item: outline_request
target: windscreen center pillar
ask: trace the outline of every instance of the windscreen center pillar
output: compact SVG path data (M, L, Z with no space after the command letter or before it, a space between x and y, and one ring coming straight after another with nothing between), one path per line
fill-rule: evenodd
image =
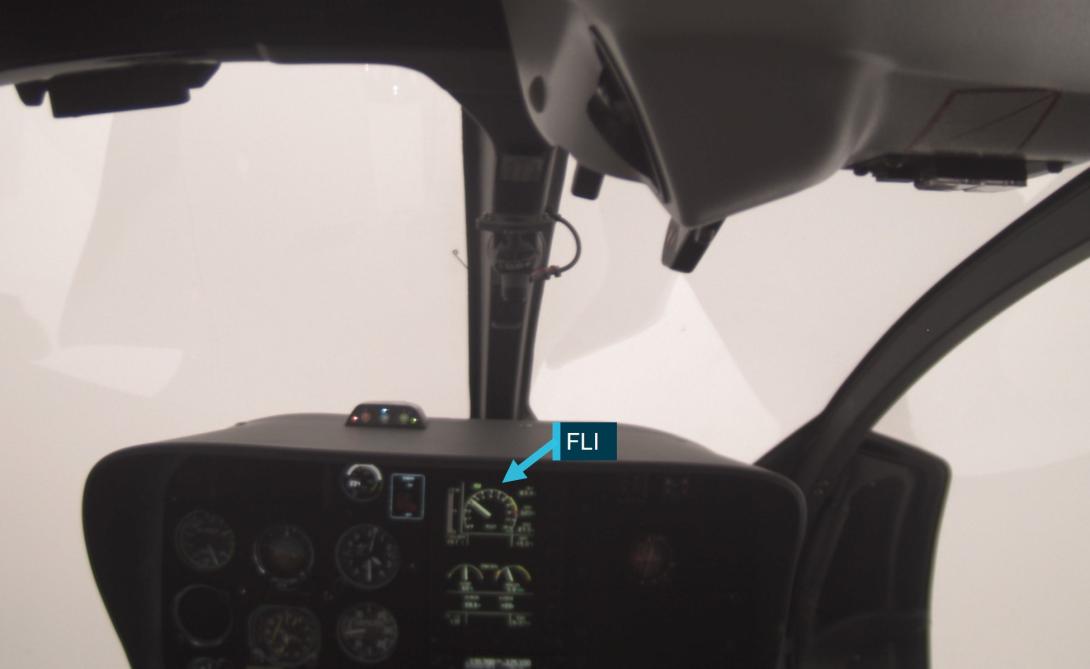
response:
M534 337L545 282L530 280L533 269L546 266L555 222L545 212L556 210L561 196L567 155L533 136L520 143L505 137L505 143L495 143L471 115L463 114L463 145L466 203L469 309L470 408L472 417L506 419L533 417L528 404Z

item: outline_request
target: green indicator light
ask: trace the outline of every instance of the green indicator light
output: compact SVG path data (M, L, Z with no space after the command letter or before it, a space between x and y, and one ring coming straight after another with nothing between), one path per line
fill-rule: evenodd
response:
M399 422L403 425L408 424L410 419L409 415L406 411L399 414Z
M413 425L417 424L418 422L418 418L414 416L409 418L409 423Z

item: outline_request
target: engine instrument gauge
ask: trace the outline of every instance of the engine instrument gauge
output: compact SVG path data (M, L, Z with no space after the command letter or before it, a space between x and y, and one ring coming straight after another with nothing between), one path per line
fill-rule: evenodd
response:
M234 555L236 542L234 531L220 515L204 510L195 510L184 516L177 524L174 534L174 541L177 554L184 565L193 570L203 572L215 571L225 566Z
M454 566L447 572L446 576L451 586L456 590L460 592L472 592L481 584L484 579L484 575L480 568L474 565L466 563L462 563Z
M365 664L374 664L388 659L394 652L398 638L398 626L394 615L384 607L374 602L366 602L347 609L339 618L337 628L337 638L342 651L352 660Z
M287 606L262 606L254 611L249 620L249 641L253 659L257 664L281 667L299 667L316 660L320 651L321 637L321 626L316 616L309 609Z
M377 589L391 582L399 571L401 560L401 550L396 540L386 529L370 524L360 524L345 531L338 540L335 550L335 560L337 568L342 577L355 587L368 590Z
M463 509L463 527L466 532L493 533L503 533L508 534L513 532L518 518L518 505L512 497L503 491L493 488L487 488L476 492L466 499Z
M305 531L294 525L278 525L266 529L258 538L254 545L253 554L254 562L260 574L267 576L276 587L287 588L296 585L306 579L314 563L314 553L311 541Z
M508 592L521 592L526 590L529 586L532 580L530 572L522 565L514 564L516 565L506 565L496 570L493 576L493 580Z

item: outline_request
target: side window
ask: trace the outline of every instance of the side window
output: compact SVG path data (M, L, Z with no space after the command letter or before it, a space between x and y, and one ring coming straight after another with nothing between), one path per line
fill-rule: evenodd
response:
M932 595L932 654L934 667L1085 667L1090 573L1085 566L1090 555L1090 263L1083 263L1032 293L979 330L927 373L880 421L876 430L938 454L949 462L954 473L939 541Z

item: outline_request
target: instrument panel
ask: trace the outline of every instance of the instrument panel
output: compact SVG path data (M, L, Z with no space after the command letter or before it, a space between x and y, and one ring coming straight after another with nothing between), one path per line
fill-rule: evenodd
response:
M488 458L306 449L168 444L135 450L162 465L153 495L161 501L156 546L145 554L158 556L158 608L145 617L159 621L158 661L132 664L179 669L422 667L461 669L546 669L554 667L775 666L801 517L798 495L771 474L738 464L624 462L564 464L543 462L526 480L500 484L505 462ZM101 566L95 573L116 623L117 617ZM108 493L122 503L116 485Z
M445 666L504 666L497 654L513 653L514 666L531 666L538 653L554 653L556 640L538 629L554 624L534 600L560 592L563 567L558 535L552 548L537 546L535 532L539 519L539 484L528 482L502 488L482 472L425 470L408 472L370 462L308 464L197 457L179 468L169 487L164 568L165 636L177 661L166 666L190 669L207 666L260 667ZM428 647L455 653L449 660L429 661ZM486 654L462 656L457 652L469 646ZM543 509L544 522L555 524L561 518ZM349 485L362 474L366 484Z

